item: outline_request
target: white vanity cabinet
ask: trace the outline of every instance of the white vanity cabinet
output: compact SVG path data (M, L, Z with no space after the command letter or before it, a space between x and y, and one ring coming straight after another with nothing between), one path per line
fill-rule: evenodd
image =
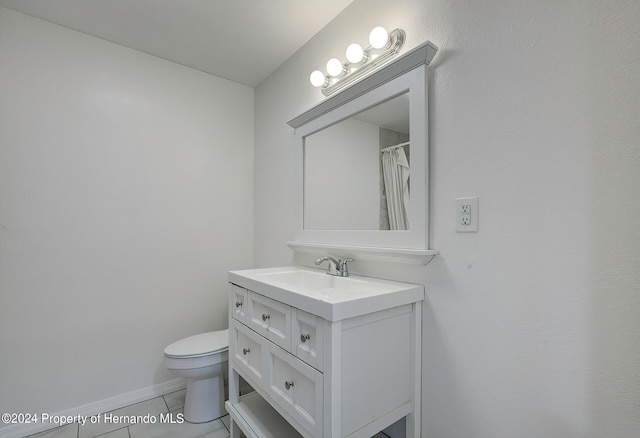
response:
M313 289L281 284L262 274L277 272L277 268L231 272L229 382L230 398L226 405L232 423L232 437L240 437L240 430L248 437L370 437L403 417L407 417L407 436L418 437L420 433L420 362L421 305L424 295L422 286L359 277L350 281L326 279L332 286L324 290L332 296L313 296ZM239 395L239 375L256 390L249 394ZM342 284L349 286L353 284L364 289L370 287L372 294L351 291L342 295ZM287 267L310 278L327 274L305 268ZM237 307L238 297L244 298L243 304ZM246 307L246 314L239 311L240 307Z
M313 367L321 371L323 370L324 333L323 327L321 318L298 309L293 308L292 329L292 353Z
M291 342L291 332L290 328L291 322L291 310L290 306L268 298L259 294L250 292L248 295L248 311L249 327L284 349L288 349Z

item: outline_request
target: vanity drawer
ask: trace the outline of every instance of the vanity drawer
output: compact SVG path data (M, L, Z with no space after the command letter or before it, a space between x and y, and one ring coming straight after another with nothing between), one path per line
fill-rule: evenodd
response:
M268 392L277 405L295 419L298 424L312 436L317 437L322 436L323 406L323 374L290 354L271 344L268 353L266 382L268 386Z
M321 318L298 309L293 308L292 351L296 356L308 364L321 371L323 370L323 329L319 326L323 323Z
M291 347L290 333L291 331L291 308L287 305L253 292L249 291L248 297L249 307L248 305L249 326L257 332L281 347L286 350L290 351Z
M262 385L264 380L264 371L267 363L266 356L268 347L264 345L265 341L259 336L243 325L233 320L232 322L230 341L231 351L231 357L236 367L242 370L249 379L253 379L254 383Z
M230 300L230 313L232 317L244 323L245 324L249 324L249 320L247 312L248 298L248 292L247 290L236 285L232 284L232 288Z

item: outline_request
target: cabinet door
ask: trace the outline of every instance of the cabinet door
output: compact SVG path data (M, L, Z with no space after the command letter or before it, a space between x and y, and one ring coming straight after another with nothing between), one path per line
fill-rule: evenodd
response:
M291 308L287 305L253 292L249 291L248 299L249 303L248 309L250 322L249 326L257 332L289 352L291 348Z
M292 352L298 357L308 364L321 371L323 370L323 338L322 340L323 331L321 326L322 322L321 318L298 309L293 309L293 315Z
M276 404L293 417L299 425L309 434L316 437L322 436L322 416L323 408L322 401L323 391L322 387L323 377L322 373L304 363L290 354L276 347L271 345L268 352L267 381L269 389L269 393Z
M232 284L232 289L230 301L230 313L232 317L248 325L249 324L249 320L247 312L247 301L248 291L245 289L238 286Z
M231 334L231 356L235 367L240 370L242 375L253 384L263 385L264 371L266 367L266 347L262 345L265 341L259 336L243 325L235 321L232 321Z

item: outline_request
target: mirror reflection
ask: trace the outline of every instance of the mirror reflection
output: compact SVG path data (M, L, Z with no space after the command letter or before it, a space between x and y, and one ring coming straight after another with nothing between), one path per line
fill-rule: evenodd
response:
M304 142L304 211L303 222L305 230L410 230L409 207L410 185L409 95L404 93L344 120L305 137Z

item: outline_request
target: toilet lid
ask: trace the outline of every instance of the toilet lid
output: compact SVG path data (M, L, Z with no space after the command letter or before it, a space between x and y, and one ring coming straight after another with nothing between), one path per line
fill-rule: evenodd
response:
M228 349L229 339L228 329L223 330L204 333L188 337L177 341L166 347L164 351L165 355L173 357L179 357L200 356L210 354L222 350Z

